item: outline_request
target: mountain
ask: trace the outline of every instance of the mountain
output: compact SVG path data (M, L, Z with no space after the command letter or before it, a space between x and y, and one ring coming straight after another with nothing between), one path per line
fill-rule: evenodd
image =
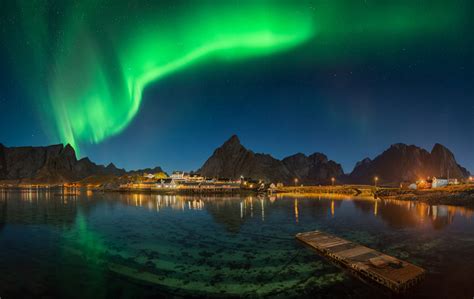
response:
M457 163L452 152L441 144L435 144L431 152L416 146L399 143L394 145L372 160L367 158L357 163L349 178L350 182L359 183L372 184L375 176L379 177L381 183L399 183L405 181L415 181L421 178L434 177L465 178L469 176L469 172Z
M93 163L87 158L77 160L75 151L69 144L65 146L61 144L42 147L6 147L0 143L0 180L18 180L22 181L52 183L69 182L82 179L92 175L121 175L126 172L122 169L117 169L114 164L110 164L106 167Z
M298 178L301 183L329 183L332 177L336 178L342 176L344 173L341 165L331 160L328 160L327 156L321 153L315 153L309 156L299 153L283 159L282 161L289 171L293 173L294 177Z
M157 166L158 167L150 168L140 169L128 171L127 174L130 175L142 175L146 173L148 174L165 173L161 167Z
M278 160L269 155L256 153L249 150L242 146L238 137L234 135L229 139L223 145L215 150L213 154L198 171L201 175L209 177L219 177L236 179L242 176L257 179L262 179L268 181L286 181L291 180L292 175L286 167Z
M204 176L213 177L221 177L237 179L241 176L248 177L255 179L261 179L268 182L291 182L297 177L301 183L329 183L332 176L336 177L343 174L342 167L333 161L329 161L325 155L318 153L308 156L302 154L298 154L279 160L267 154L255 153L241 145L239 138L235 134L221 146L216 149L212 155L197 172Z

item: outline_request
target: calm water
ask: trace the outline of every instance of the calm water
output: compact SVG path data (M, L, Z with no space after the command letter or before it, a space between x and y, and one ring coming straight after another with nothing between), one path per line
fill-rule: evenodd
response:
M473 210L408 202L295 197L220 197L96 194L85 192L75 195L62 195L58 192L25 192L0 190L0 297L130 298L166 296L265 297L348 297L353 298L388 297L383 291L365 285L326 261L294 239L294 235L299 232L320 229L366 245L422 266L429 272L424 282L412 291L411 296L424 296L432 298L472 298L474 294L474 233Z

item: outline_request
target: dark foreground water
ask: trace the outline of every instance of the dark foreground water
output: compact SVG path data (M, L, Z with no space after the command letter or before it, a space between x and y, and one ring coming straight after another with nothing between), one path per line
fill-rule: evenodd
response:
M426 280L410 293L408 297L447 298L472 298L474 294L474 233L473 210L444 206L431 206L414 202L361 200L300 197L217 197L79 193L0 191L0 298L48 298L52 297L75 298L127 298L168 296L253 297L326 297L349 298L390 297L384 291L365 285L326 261L294 239L295 233L318 229L344 237L417 264L428 270Z

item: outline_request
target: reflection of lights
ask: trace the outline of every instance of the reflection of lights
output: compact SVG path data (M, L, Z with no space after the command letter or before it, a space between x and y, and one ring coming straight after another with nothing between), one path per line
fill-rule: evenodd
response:
M331 202L331 216L334 216L335 214L335 203L333 199Z
M263 198L260 200L261 202L262 218L262 221L266 220L265 219L265 211L264 204L264 200Z
M240 216L242 220L244 213L243 215L244 212L243 207L243 203L241 200L240 205Z
M251 218L253 218L253 199L254 198L250 197L250 204Z
M379 201L375 200L374 211L374 215L377 216L378 212L378 202Z
M294 210L296 223L298 223L299 219L298 203L298 200L299 199L295 198L294 203Z

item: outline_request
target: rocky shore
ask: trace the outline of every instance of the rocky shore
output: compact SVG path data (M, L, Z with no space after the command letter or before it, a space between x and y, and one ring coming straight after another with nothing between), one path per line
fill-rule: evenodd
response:
M474 185L463 185L459 186L452 186L443 188L422 190L389 189L381 189L376 192L376 196L382 199L410 200L421 201L430 204L438 204L464 206L474 206Z
M438 204L464 206L474 206L474 184L467 185L451 186L443 188L420 190L412 190L396 188L377 187L365 185L320 186L288 187L277 188L276 193L283 193L300 194L305 196L314 195L344 195L356 197L366 197L396 200L419 201L431 204Z

